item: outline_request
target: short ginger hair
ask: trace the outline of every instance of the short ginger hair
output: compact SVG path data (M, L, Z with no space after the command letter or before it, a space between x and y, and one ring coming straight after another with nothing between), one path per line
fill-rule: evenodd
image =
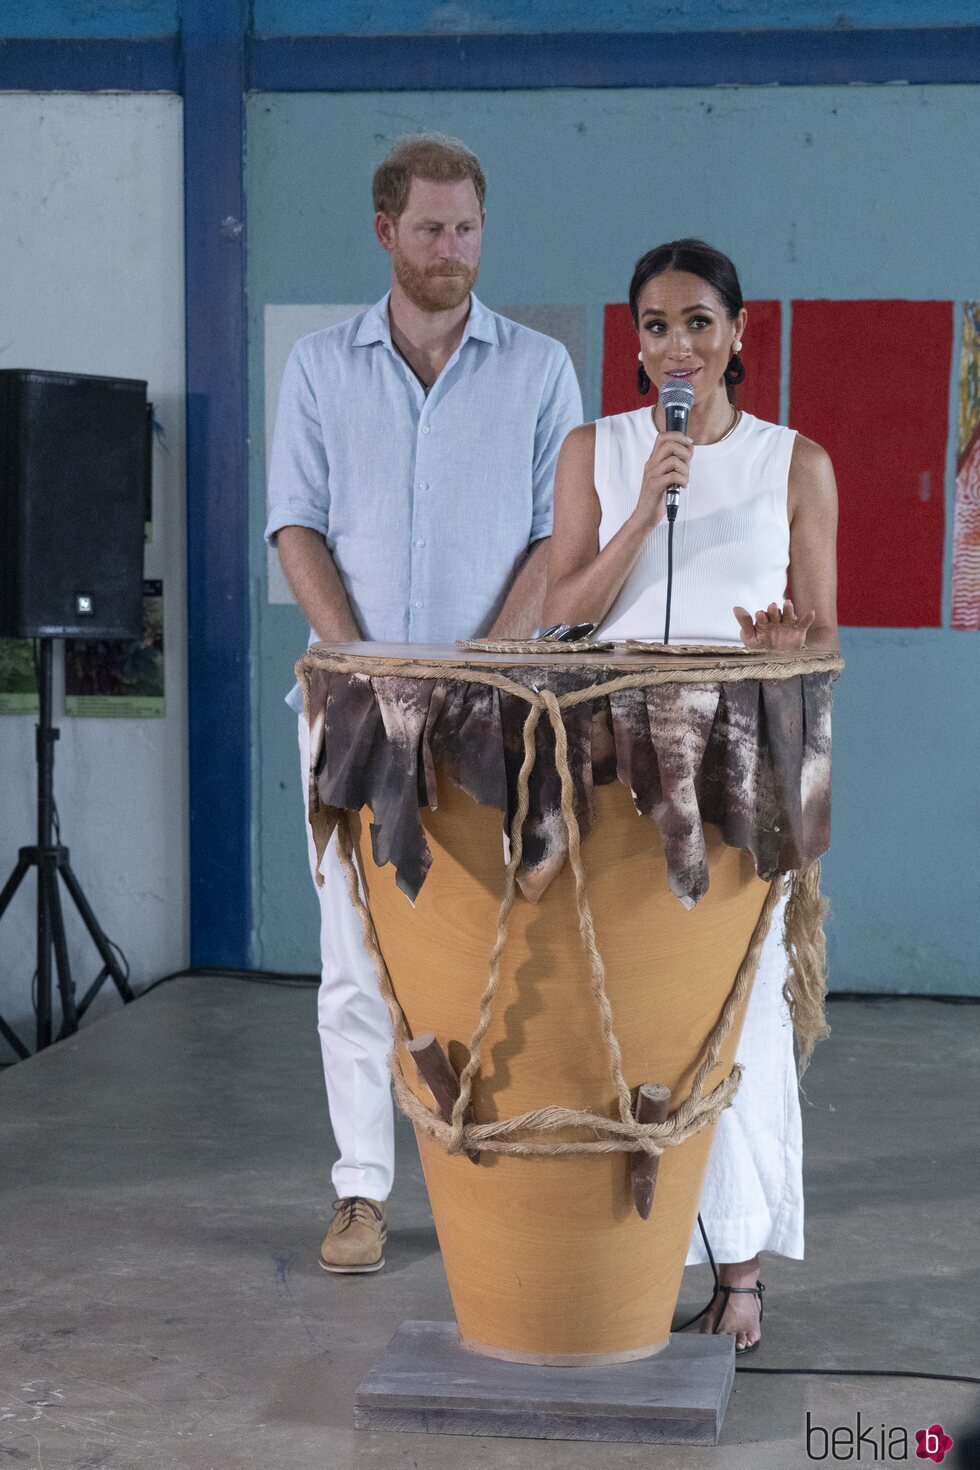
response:
M407 205L412 179L417 178L438 182L472 181L482 211L486 190L486 179L478 159L460 140L445 135L433 133L411 136L398 140L386 158L375 171L372 186L374 210L396 221Z

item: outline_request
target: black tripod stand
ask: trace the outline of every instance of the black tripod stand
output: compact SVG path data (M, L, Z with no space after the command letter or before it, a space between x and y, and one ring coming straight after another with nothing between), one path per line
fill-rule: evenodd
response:
M54 746L60 732L52 726L52 687L53 639L41 638L38 676L39 694L39 722L36 728L36 759L38 771L37 814L37 845L20 848L17 863L0 896L0 920L28 870L37 867L37 1051L78 1030L78 1022L105 981L111 978L125 1003L135 998L125 975L71 868L68 848L53 840L55 806L53 794ZM70 967L58 879L59 873L103 961L103 967L81 999L76 1001ZM52 945L55 956L63 1020L56 1039L52 1033ZM14 1031L0 1016L0 1033L22 1059L31 1055Z

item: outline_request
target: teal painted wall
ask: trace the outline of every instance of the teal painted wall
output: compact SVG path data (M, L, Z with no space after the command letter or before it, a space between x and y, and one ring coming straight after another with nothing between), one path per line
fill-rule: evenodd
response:
M980 797L976 733L980 719L980 635L967 631L846 630L842 639L847 668L837 686L834 717L833 843L824 865L825 889L831 901L830 954L834 988L980 994Z
M76 0L4 0L0 13L0 35L12 38L139 39L174 34L178 29L178 0L85 0L84 4Z
M477 150L489 174L488 227L479 293L486 302L583 303L590 307L594 351L598 354L601 303L623 299L633 262L642 250L670 235L700 233L733 254L748 297L967 298L980 297L980 163L975 146L980 94L972 87L848 87L533 93L265 95L251 97L248 112L249 347L255 723L255 963L309 970L317 968L316 908L305 863L293 718L280 701L306 633L298 609L267 605L264 556L263 311L265 304L372 301L386 289L386 258L372 240L369 184L372 168L400 132L437 128L462 136ZM974 748L980 697L980 638L965 632L848 630L836 718L834 846L828 862L833 984L838 988L980 993L980 924L976 874L980 813ZM585 412L599 410L594 388Z

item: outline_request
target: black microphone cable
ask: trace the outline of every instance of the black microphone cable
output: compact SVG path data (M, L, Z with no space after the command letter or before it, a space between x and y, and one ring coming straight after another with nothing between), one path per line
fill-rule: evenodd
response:
M673 571L673 551L674 525L678 514L679 497L676 491L668 491L667 516L668 526L667 549L667 576L664 636L663 640L664 646L669 645L672 593Z
M743 1366L736 1361L736 1372L741 1373L774 1376L810 1376L909 1379L950 1382L975 1385L980 1384L980 1377L897 1369L893 1370ZM683 1331L702 1319L712 1307L720 1286L720 1276L700 1211L697 1222L713 1276L714 1286L712 1294L705 1306L697 1313L683 1322L672 1327L672 1331Z
M674 1331L683 1331L703 1318L712 1306L720 1286L720 1279L717 1266L706 1232L702 1217L699 1211L697 1218L697 1222L712 1272L714 1284L714 1288L710 1299L700 1311L682 1323L678 1324Z

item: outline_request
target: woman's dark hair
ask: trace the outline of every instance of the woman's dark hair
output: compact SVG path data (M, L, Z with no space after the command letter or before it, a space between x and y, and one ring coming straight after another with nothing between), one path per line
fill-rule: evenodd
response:
M629 289L629 304L634 326L638 328L638 302L644 288L649 281L669 271L675 270L697 276L709 285L722 302L730 320L734 320L743 307L742 291L735 266L725 254L700 239L686 238L659 245L645 254L636 262ZM733 354L724 375L729 399L734 402L734 388L745 379L745 368L739 354Z

